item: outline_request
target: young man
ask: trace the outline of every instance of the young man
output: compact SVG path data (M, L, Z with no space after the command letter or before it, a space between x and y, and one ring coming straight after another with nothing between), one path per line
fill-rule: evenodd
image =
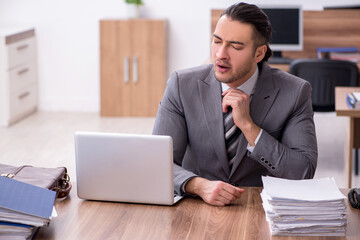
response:
M317 162L317 146L311 100L311 86L305 81L280 70L270 68L266 62L272 53L269 47L269 41L271 34L271 26L268 18L257 6L244 3L239 3L231 6L223 12L213 33L212 50L212 64L174 72L171 76L159 108L153 132L153 134L172 136L174 144L174 177L175 191L180 194L198 195L206 202L213 205L224 206L239 198L244 190L236 186L262 186L261 177L266 175L291 179L313 178Z

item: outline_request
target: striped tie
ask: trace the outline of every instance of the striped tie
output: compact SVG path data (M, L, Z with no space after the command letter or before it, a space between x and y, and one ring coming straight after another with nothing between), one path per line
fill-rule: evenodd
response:
M227 152L227 154L230 166L232 166L233 162L234 162L238 144L239 140L239 136L241 132L239 128L234 124L232 113L232 109L229 105L228 110L228 112L224 113L223 118L224 116L224 124L225 140Z

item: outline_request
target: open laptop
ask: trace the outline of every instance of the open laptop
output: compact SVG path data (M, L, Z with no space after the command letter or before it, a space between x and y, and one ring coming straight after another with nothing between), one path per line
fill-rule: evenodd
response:
M91 200L125 202L168 205L172 205L182 198L174 194L173 165L173 145L172 138L167 136L131 134L111 133L87 132L75 132L75 146L77 193L79 198Z

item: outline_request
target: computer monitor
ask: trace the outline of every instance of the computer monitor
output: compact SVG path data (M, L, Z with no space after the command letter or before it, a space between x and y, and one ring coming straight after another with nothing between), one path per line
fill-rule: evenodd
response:
M274 57L281 57L281 51L301 51L303 48L303 31L302 10L301 6L297 5L274 5L270 6L261 6L261 8L269 18L272 26L272 37L270 41L270 47L274 53Z

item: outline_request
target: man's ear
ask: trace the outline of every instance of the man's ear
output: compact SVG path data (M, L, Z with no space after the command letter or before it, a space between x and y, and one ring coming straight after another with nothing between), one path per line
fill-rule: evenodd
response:
M265 56L267 50L267 46L266 45L262 45L258 47L257 48L255 53L255 57L256 63L259 63Z

